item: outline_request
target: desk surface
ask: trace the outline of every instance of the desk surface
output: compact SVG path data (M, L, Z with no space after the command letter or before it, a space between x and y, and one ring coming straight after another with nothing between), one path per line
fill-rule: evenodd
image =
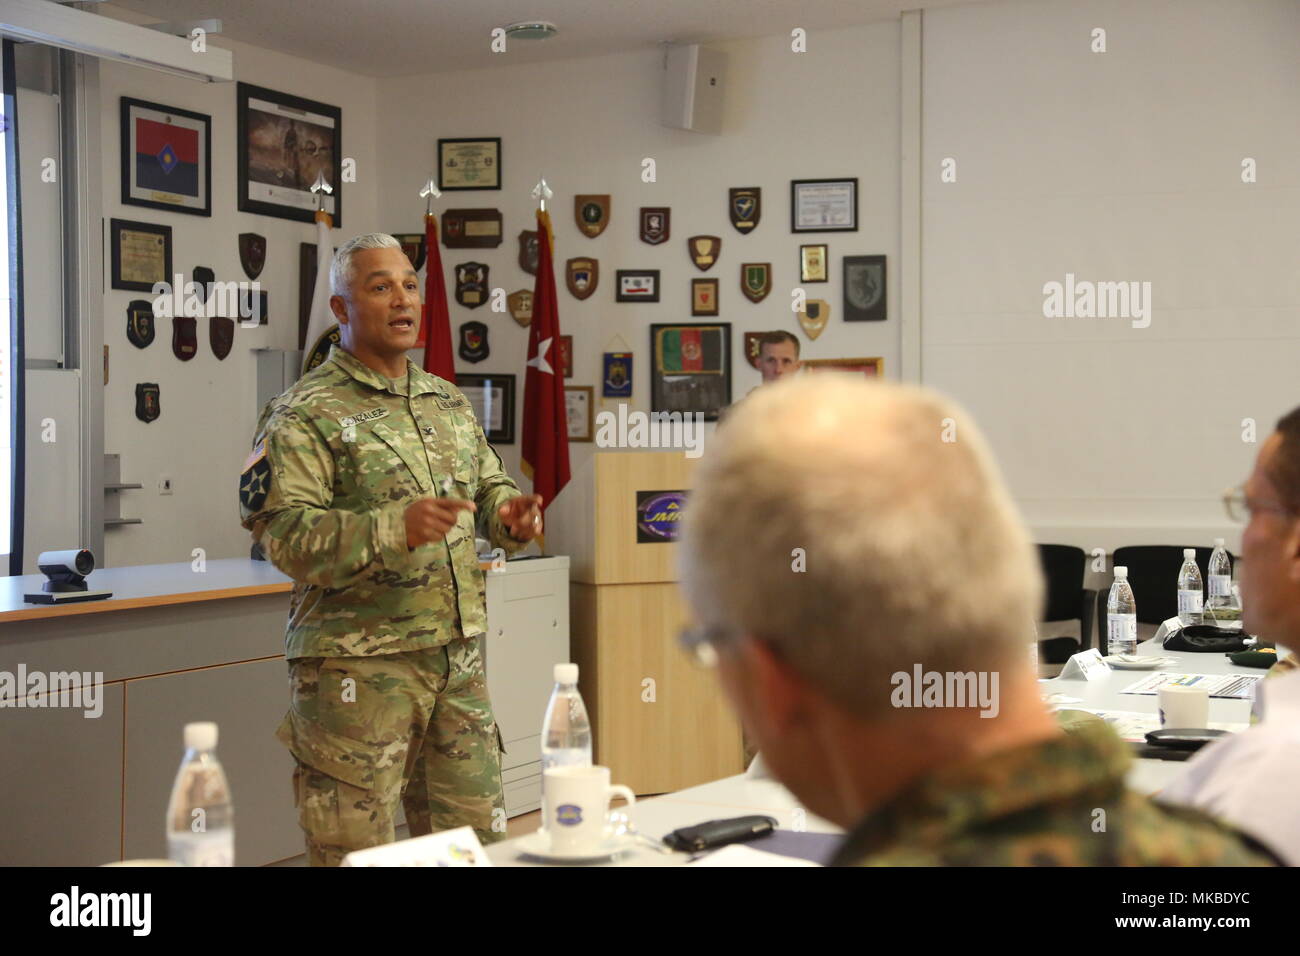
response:
M626 812L640 832L657 839L678 828L720 818L759 814L775 817L781 829L828 833L842 833L838 827L802 809L793 794L775 780L741 774L669 794L639 801ZM1062 706L1157 713L1157 697L1121 694L1120 690L1153 671L1113 670L1105 680L1057 679L1039 682L1044 695L1061 694L1083 699L1081 703ZM1176 658L1178 672L1213 674L1251 674L1263 677L1264 670L1233 665L1222 655L1164 651L1152 640L1139 645L1138 654ZM1126 780L1130 788L1149 795L1158 791L1185 766L1185 762L1135 759ZM641 845L622 854L617 860L596 864L606 866L661 866L684 865L689 859L686 853L662 854ZM487 854L496 866L540 866L553 865L521 855L518 838L489 845ZM1251 700L1210 700L1210 721L1249 723Z
M267 561L236 558L207 560L202 571L195 570L191 562L96 569L86 578L89 589L113 592L110 598L62 605L40 605L24 602L23 594L39 592L46 579L42 574L0 577L0 624L19 621L242 597L289 592L294 582ZM515 570L542 562L539 569L554 560L568 561L566 556L507 561L506 570ZM491 562L479 562L485 572L491 569Z

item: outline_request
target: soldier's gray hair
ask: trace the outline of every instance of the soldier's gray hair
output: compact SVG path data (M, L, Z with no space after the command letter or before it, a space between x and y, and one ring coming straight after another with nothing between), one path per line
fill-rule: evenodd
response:
M348 240L337 250L332 260L330 270L330 284L331 294L348 298L351 284L355 277L355 267L353 263L353 255L357 250L383 248L401 248L401 243L391 235L380 233L362 234Z
M953 672L1025 669L1044 587L1037 555L982 436L962 410L928 389L816 372L759 389L735 409L696 468L679 553L682 585L698 626L716 629L715 645L745 633L771 644L798 674L844 708L864 718L890 711L893 673L921 671Z

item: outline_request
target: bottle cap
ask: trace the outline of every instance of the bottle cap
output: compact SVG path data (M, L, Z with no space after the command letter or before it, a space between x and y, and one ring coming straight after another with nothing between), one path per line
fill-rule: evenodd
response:
M1127 579L1127 566L1117 566L1113 568L1115 579Z
M1183 556L1188 559L1195 559L1195 548L1185 548L1183 551Z
M198 750L211 750L216 748L218 737L218 725L214 722L195 722L184 725L184 743L186 748Z
M1213 542L1216 548L1220 548L1224 547L1224 538L1215 538Z
M578 665L573 663L557 663L554 667L554 679L556 683L571 684L576 684L578 677Z

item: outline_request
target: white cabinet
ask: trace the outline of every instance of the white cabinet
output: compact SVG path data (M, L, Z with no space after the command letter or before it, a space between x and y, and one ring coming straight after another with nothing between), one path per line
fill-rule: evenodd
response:
M501 572L485 572L488 632L483 646L489 692L506 751L501 762L507 815L511 817L539 808L541 792L540 761L540 730L545 708L553 685L553 664L571 661L569 642L569 558L561 556L508 562Z

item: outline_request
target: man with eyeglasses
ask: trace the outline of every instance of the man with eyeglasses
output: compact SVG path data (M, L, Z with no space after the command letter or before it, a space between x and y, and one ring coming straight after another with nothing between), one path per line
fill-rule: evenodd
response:
M737 408L696 469L681 545L682 585L695 622L682 641L702 662L715 664L721 684L775 776L812 812L848 830L833 865L1265 865L1272 861L1239 834L1195 810L1164 808L1125 788L1130 749L1100 720L1067 734L1044 705L1026 652L1044 589L1037 556L975 424L930 390L840 376L800 376L759 390Z
M1263 695L1264 721L1251 729L1207 746L1186 764L1178 778L1161 792L1160 800L1199 807L1217 815L1274 848L1289 865L1300 865L1300 814L1295 805L1295 794L1300 786L1300 673L1295 673L1293 657L1275 666L1275 670L1291 670L1259 685ZM1283 417L1261 447L1252 474L1244 486L1224 496L1231 519L1248 522L1242 536L1242 567L1240 579L1244 631L1292 649L1300 647L1300 411L1299 407Z

